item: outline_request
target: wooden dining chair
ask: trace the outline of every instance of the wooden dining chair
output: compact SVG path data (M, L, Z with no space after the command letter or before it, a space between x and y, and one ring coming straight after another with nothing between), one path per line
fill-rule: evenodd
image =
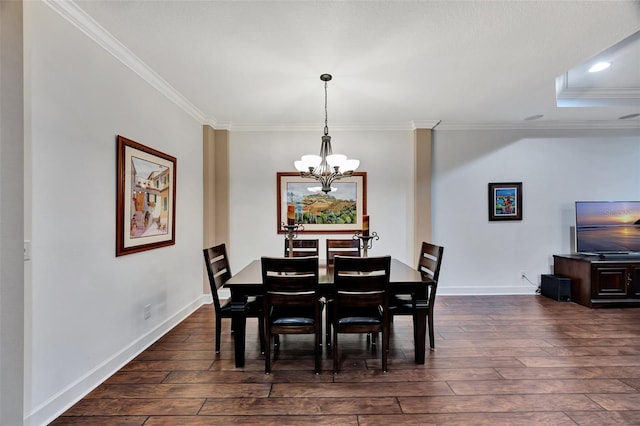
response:
M425 242L422 242L421 251L418 261L417 270L421 273L423 281L428 282L427 295L428 306L427 309L427 317L430 349L434 351L434 333L433 316L438 280L443 257L444 247ZM415 295L398 294L391 297L389 304L389 310L392 320L394 315L414 315L415 307ZM416 332L415 315L414 318L414 342L416 342Z
M382 370L386 373L389 344L389 323L388 300L391 256L362 258L352 257L336 256L334 266L334 287L332 299L333 357L333 371L335 375L339 371L338 344L338 334L343 333L382 333Z
M318 290L318 281L319 273L317 256L311 257L289 257L281 258L261 257L263 287L264 311L265 373L270 375L271 369L271 344L272 336L283 334L315 334L314 351L315 363L314 372L319 375L321 368L321 343L322 333L320 296ZM278 351L281 346L276 346L273 351Z
M291 256L289 252L290 248L289 245L289 241L286 237L284 240L284 257L302 257L319 256L319 239L292 239L292 251L293 255Z
M209 280L215 313L215 352L220 354L221 340L221 322L222 318L233 318L230 298L221 304L218 293L218 291L232 276L225 243L203 249L206 268ZM245 302L246 317L258 318L259 335L261 352L264 353L263 326L263 321L262 302L261 297L248 297ZM233 319L231 328L234 329Z
M335 255L361 257L361 252L360 241L355 239L326 239L326 256L327 266L333 266Z

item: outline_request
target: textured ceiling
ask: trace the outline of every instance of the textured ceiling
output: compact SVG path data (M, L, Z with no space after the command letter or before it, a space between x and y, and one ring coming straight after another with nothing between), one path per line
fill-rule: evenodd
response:
M76 9L76 22L94 27L100 38L114 38L177 93L211 125L228 128L321 127L324 119L322 72L334 75L328 89L329 128L398 128L425 127L439 122L443 125L521 125L526 117L542 114L536 125L560 125L570 123L621 125L618 117L640 112L640 49L628 47L607 72L588 76L577 66L640 30L640 1L210 1L108 1L94 0L71 3ZM627 101L603 103L596 107L556 107L556 79L563 76L571 97L585 97L586 92L605 89L608 97L622 97ZM640 126L640 118L624 120L624 126Z

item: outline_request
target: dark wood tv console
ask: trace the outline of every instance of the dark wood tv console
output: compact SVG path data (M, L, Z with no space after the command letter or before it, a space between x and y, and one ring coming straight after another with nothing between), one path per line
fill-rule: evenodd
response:
M631 306L640 307L640 258L618 258L602 259L598 256L592 256L576 254L569 255L554 255L554 275L571 279L571 300L582 305L593 308L610 307L622 307Z

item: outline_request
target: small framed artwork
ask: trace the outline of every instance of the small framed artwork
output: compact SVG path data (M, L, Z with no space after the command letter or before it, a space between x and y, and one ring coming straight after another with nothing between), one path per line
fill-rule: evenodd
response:
M522 220L522 182L510 182L508 183L488 183L488 190L489 221L516 220Z
M286 233L281 224L294 223L303 225L302 233L354 233L363 229L363 217L366 213L366 172L355 172L353 176L334 181L331 185L332 191L326 194L320 190L320 184L312 179L301 177L299 173L293 172L277 172L277 233Z
M116 248L116 257L175 244L175 211L176 189L176 158L121 136L118 136L117 141Z

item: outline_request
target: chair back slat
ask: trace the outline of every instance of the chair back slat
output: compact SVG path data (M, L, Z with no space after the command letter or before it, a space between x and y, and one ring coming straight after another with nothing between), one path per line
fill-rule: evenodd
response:
M292 249L293 257L302 257L319 256L319 239L292 239ZM289 251L290 247L289 245L289 241L286 237L284 240L284 256L289 258Z
M360 257L361 255L360 241L353 239L326 239L326 258L328 266L332 266L336 255L347 256Z

